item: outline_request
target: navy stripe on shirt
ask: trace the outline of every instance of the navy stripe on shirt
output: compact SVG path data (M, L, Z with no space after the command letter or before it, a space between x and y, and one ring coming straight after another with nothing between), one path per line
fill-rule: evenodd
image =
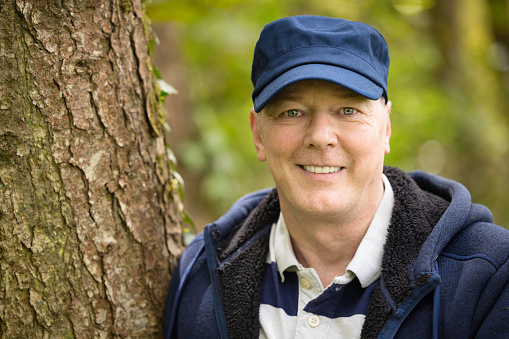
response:
M280 278L276 263L273 262L269 264L265 263L265 273L263 281L261 297L261 303L270 305L277 308L283 309L287 315L293 316L297 316L298 312L298 304L299 284L296 272L284 271L285 282L283 283Z
M356 278L346 285L333 284L317 298L309 302L304 309L307 312L328 317L329 318L349 317L358 314L366 314L374 288L378 285L378 280L373 283L366 288L362 288L358 279Z
M378 280L373 283L366 288L362 288L358 279L356 277L353 281L345 285L333 284L315 299L311 301L305 306L304 311L333 319L341 317L349 317L358 314L365 315L367 311L373 290L378 284ZM299 280L296 272L288 271L284 272L285 282L281 282L276 263L265 264L265 273L262 288L261 303L269 305L283 310L288 316L297 316L298 312L299 288Z

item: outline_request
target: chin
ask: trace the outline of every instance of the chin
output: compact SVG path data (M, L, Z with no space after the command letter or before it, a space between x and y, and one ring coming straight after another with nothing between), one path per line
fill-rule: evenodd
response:
M341 194L336 191L330 191L325 194L316 194L312 197L308 196L307 199L303 199L299 204L299 209L311 215L324 216L332 215L336 215L340 214L347 209L347 202L340 198L344 194Z

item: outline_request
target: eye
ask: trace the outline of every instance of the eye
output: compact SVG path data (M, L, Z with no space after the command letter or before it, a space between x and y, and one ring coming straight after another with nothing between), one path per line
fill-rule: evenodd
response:
M287 111L286 111L282 113L284 115L288 117L296 117L302 115L298 110L292 109Z
M354 108L350 107L344 107L346 108L342 108L342 110L341 110L344 115L351 115L355 114L358 110Z

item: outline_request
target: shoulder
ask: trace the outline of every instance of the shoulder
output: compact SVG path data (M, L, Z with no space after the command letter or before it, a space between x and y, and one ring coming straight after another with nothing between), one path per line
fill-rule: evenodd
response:
M181 270L186 267L190 265L200 253L204 247L204 237L203 232L200 232L186 248L182 254L179 261L179 267Z
M238 223L247 218L247 217L252 211L256 207L265 199L270 196L275 194L275 188L267 188L265 189L259 190L245 195L236 201L230 208L227 212L214 222L208 225L209 226L222 229L221 230L223 234L226 231L230 231L231 226Z
M181 271L191 264L192 265L202 253L205 245L205 232L212 232L217 239L228 239L236 226L247 218L252 211L265 199L269 198L272 196L276 195L275 189L271 188L267 188L247 194L236 201L226 213L217 220L206 226L204 230L197 235L184 251L180 259L179 267Z
M453 237L442 251L442 255L446 256L452 259L464 261L477 259L484 261L496 270L504 265L508 265L509 255L509 230L492 223L480 221L482 222L474 222Z

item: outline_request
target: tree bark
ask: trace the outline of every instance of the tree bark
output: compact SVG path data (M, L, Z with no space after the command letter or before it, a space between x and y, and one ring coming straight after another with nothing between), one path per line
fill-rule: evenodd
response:
M174 177L164 138L164 111L161 105L149 51L149 28L141 0L94 0L82 1L2 0L0 7L0 338L152 338L161 336L164 302L172 270L183 247L181 238L182 214L178 182Z

